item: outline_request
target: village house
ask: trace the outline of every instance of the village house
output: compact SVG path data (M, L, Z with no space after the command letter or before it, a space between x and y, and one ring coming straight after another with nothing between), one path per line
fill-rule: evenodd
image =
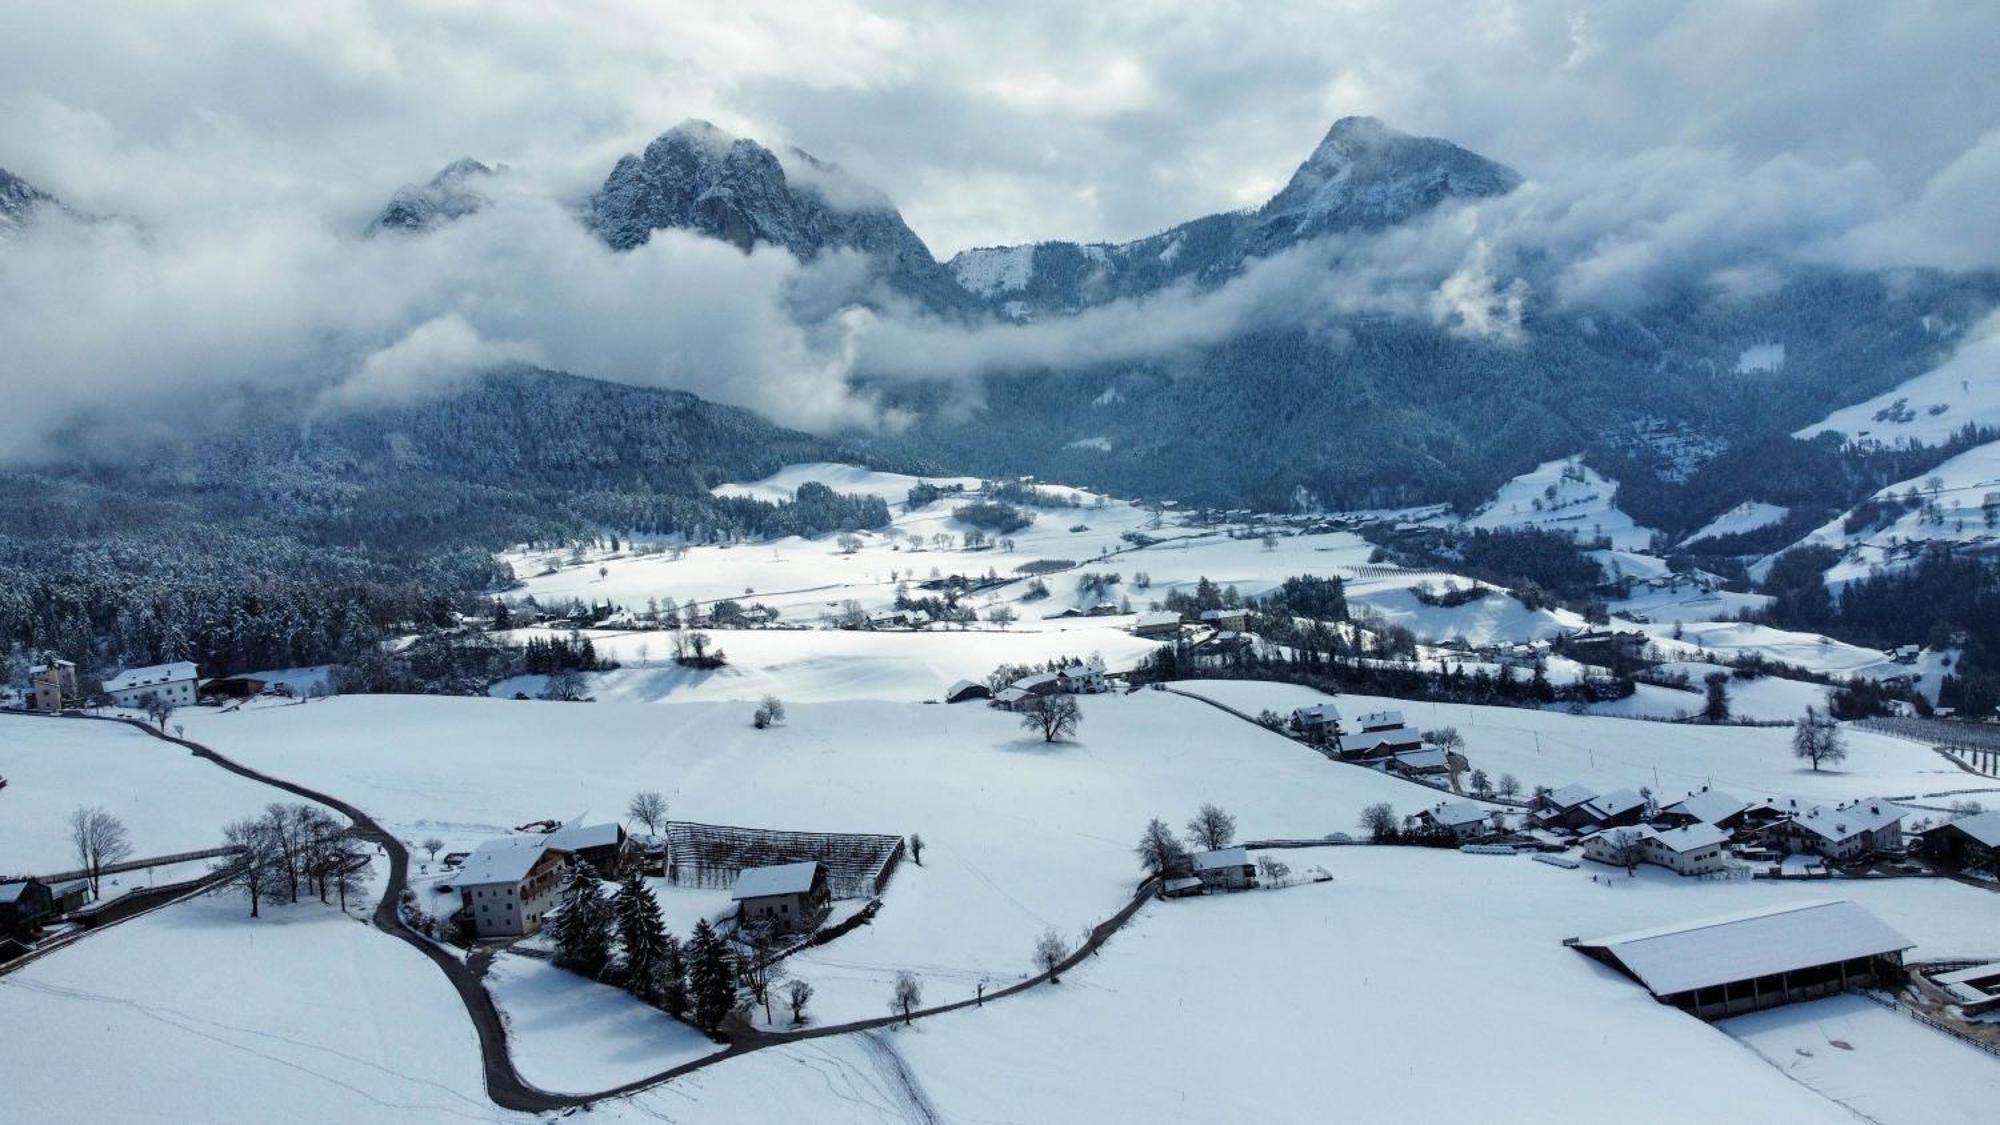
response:
M993 691L985 685L968 680L961 679L950 686L945 693L944 702L951 704L977 699L992 699L994 695Z
M453 882L461 897L464 914L473 936L478 939L525 936L539 931L549 911L557 906L569 853L549 845L545 836L521 835L488 840L467 856Z
M197 699L198 668L194 663L182 661L167 664L130 669L104 682L104 690L118 707L131 709L144 708L150 698L172 706L192 705Z
M56 917L58 910L52 889L40 880L28 878L0 885L0 932L26 937L35 933L42 924Z
M1558 646L1565 654L1582 663L1608 667L1639 661L1650 643L1649 635L1637 630L1584 629L1561 639Z
M1409 818L1411 825L1418 830L1440 830L1448 832L1461 841L1473 839L1486 835L1493 831L1491 810L1470 801L1441 802L1429 809L1421 810Z
M1402 725L1401 711L1388 711L1358 716L1355 722L1359 728L1355 733L1339 735L1338 748L1341 757L1367 759L1391 757L1397 754L1417 751L1422 748L1422 737L1420 733Z
M41 712L58 712L81 701L75 663L66 660L53 659L29 668L27 689L23 697L25 708Z
M209 679L199 685L197 695L200 701L236 699L248 699L261 694L266 690L266 682L259 678L243 676L229 676Z
M561 828L543 838L548 846L569 853L577 860L589 863L602 877L609 879L619 878L630 852L631 842L625 828L613 822L593 825L578 825Z
M1136 617L1131 630L1134 635L1143 638L1166 639L1174 639L1179 637L1181 630L1181 622L1179 614L1171 611L1151 611L1139 613Z
M1044 697L1060 694L1062 690L1061 677L1056 673L1038 673L1015 680L1011 687L1030 697Z
M1771 825L1763 834L1766 842L1776 849L1795 854L1816 854L1831 860L1844 861L1885 854L1897 854L1903 850L1902 821L1905 813L1881 799L1863 799L1840 805L1821 805Z
M1017 687L1010 686L992 694L992 706L1009 711L1018 710L1032 697L1025 691Z
M1247 623L1247 610L1240 608L1220 608L1207 610L1201 613L1200 618L1203 623L1219 630L1241 631Z
M51 885L50 889L57 915L67 915L88 905L90 898L90 884L86 878L79 878Z
M1630 789L1621 789L1593 797L1583 806L1582 815L1588 827L1597 829L1635 825L1645 818L1648 803L1643 796Z
M1661 808L1651 822L1658 828L1675 828L1693 824L1707 824L1731 833L1743 824L1749 805L1729 794L1704 787L1679 801Z
M1257 885L1255 867L1248 858L1247 850L1241 846L1195 853L1190 858L1193 876L1200 880L1205 889L1238 890L1253 888Z
M801 932L817 928L829 911L831 898L825 866L817 861L802 861L778 865L746 868L738 874L731 896L737 905L739 925L767 925L776 931Z
M1587 805L1599 795L1587 787L1573 783L1557 789L1537 793L1532 800L1530 817L1540 826L1581 830L1591 827Z
M1439 775L1449 771L1448 752L1439 748L1427 748L1398 753L1385 761L1384 766L1388 771L1404 776L1415 777Z
M1291 728L1312 742L1321 744L1337 742L1341 734L1341 716L1337 708L1331 703L1318 703L1293 710L1289 719Z
M1585 858L1617 866L1626 864L1625 848L1628 842L1636 848L1638 861L1661 866L1684 876L1709 874L1728 870L1733 862L1728 852L1729 834L1715 826L1697 823L1678 828L1658 829L1645 825L1605 829L1583 839Z
M1109 691L1105 667L1101 660L1093 657L1090 661L1073 664L1062 668L1056 673L1061 691L1071 694L1097 694Z
M1564 944L1637 980L1659 1000L1706 1020L1903 980L1902 957L1915 944L1857 905L1846 900L1786 904L1733 915L1586 940L1570 938Z
M1986 870L2000 875L2000 810L1990 810L1948 822L1920 832L1925 856L1940 864L1953 867Z

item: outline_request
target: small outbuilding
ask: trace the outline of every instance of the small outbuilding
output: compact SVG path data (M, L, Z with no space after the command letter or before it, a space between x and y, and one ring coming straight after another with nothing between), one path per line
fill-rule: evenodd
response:
M544 838L547 845L569 853L577 859L589 863L603 878L614 879L621 875L632 843L624 828L612 822L592 825L576 825L559 829Z
M814 930L825 918L830 908L831 897L826 869L819 861L802 861L792 863L743 869L738 875L731 896L737 904L739 925L766 924L779 931L797 932Z
M2000 875L2000 810L1990 810L1948 822L1920 833L1925 857L1947 866L1988 870Z
M1190 857L1193 875L1202 882L1204 889L1239 890L1252 888L1257 885L1255 867L1248 858L1247 848L1233 847L1196 853Z
M1181 627L1180 614L1170 611L1152 611L1138 614L1132 627L1132 633L1136 636L1144 638L1167 639L1176 638L1180 635Z
M984 684L962 679L947 688L944 698L945 703L952 704L979 699L992 699L995 693Z
M1587 940L1570 939L1564 943L1643 984L1657 999L1704 1019L1715 1019L1861 988L1901 981L1903 954L1915 944L1856 903L1843 900L1797 903Z
M0 884L0 932L31 936L43 923L53 919L58 912L52 889L39 879L29 878Z

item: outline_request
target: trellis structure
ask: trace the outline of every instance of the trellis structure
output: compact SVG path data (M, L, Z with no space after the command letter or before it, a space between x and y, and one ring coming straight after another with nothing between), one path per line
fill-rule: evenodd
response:
M671 821L666 824L668 880L678 885L700 887L731 887L743 869L817 859L827 868L830 892L836 898L875 897L887 886L905 851L901 835L807 832Z

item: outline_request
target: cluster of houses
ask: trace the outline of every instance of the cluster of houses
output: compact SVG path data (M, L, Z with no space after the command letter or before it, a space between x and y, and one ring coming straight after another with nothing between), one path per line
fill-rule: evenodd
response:
M1361 714L1352 719L1353 730L1349 732L1337 707L1328 701L1293 710L1287 722L1291 730L1330 755L1375 766L1386 771L1414 778L1444 775L1468 766L1463 756L1439 747L1426 747L1421 733L1408 726L1401 710L1386 710Z
M1131 628L1132 634L1141 638L1175 640L1182 636L1182 626L1187 623L1180 613L1170 610L1154 610L1137 613ZM1229 607L1201 611L1194 621L1213 630L1218 638L1226 639L1242 633L1247 623L1248 610Z
M1052 671L1023 676L996 692L985 685L966 680L957 681L946 691L945 702L956 703L979 699L990 700L992 705L1007 710L1018 710L1034 699L1059 695L1100 694L1110 691L1111 685L1102 659L1094 657L1086 661L1077 661Z
M1804 854L1842 863L1903 855L1905 848L1903 824L1907 811L1879 797L1830 804L1814 804L1787 798L1765 798L1749 802L1707 787L1658 808L1640 794L1625 788L1602 794L1574 784L1535 795L1530 814L1530 824L1547 831L1580 837L1586 858L1622 866L1637 862L1650 863L1686 875L1705 875L1738 869L1745 858ZM1940 841L1935 850L1975 840L1984 827L1976 817L1930 830ZM2000 838L2000 816L1993 824L1995 838Z
M605 823L564 827L548 833L521 833L486 841L468 854L446 856L447 868L456 868L450 884L461 902L456 917L464 933L476 940L520 938L538 932L558 905L570 868L585 861L604 878L615 879L640 858L644 849L619 824ZM831 898L828 869L816 860L746 868L738 873L731 895L739 925L757 925L778 933L807 932L817 928L830 912Z
M26 683L20 690L6 692L0 703L31 711L52 713L96 703L137 711L156 701L176 708L204 701L255 696L273 688L263 680L243 675L203 679L195 662L181 661L129 669L103 681L100 692L86 699L75 662L52 657L28 668Z

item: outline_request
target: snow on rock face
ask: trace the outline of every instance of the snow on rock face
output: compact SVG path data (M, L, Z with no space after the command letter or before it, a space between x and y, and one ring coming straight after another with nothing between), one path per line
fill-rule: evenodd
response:
M1822 421L1795 432L1794 436L1806 440L1828 431L1841 434L1851 440L1892 445L1905 440L1934 444L1942 443L1968 424L1984 427L2000 426L2000 314L1993 315L1972 330L1956 354L1936 368L1864 402L1834 412Z
M949 267L961 285L973 293L987 297L1019 291L1027 286L1033 274L1035 246L1024 246L979 248L963 251L950 260Z
M409 185L400 189L371 224L370 232L389 230L417 233L430 230L479 211L491 201L478 190L481 182L495 175L495 169L467 156L449 164L424 185Z

